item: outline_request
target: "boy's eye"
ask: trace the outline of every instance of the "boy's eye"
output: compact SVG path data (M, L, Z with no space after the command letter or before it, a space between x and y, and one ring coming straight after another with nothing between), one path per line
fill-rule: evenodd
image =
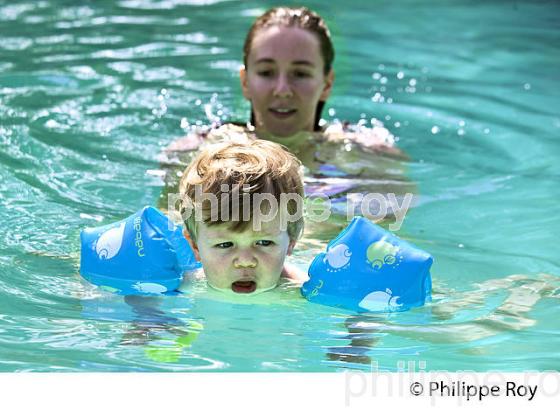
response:
M263 246L266 247L270 246L274 244L274 242L270 240L259 240L258 242L257 240L257 245Z
M233 243L231 242L224 242L222 243L216 244L214 247L222 249L226 249L232 247L233 245Z

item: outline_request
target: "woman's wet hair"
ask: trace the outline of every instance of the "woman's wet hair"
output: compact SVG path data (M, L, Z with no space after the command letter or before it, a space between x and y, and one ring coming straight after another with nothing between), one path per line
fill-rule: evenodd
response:
M301 28L308 31L316 35L319 41L320 51L324 64L323 70L325 77L331 71L335 54L329 30L324 20L316 13L304 7L295 8L289 7L277 7L269 10L262 15L254 22L249 31L246 38L243 49L244 54L243 59L246 69L248 65L248 58L254 38L259 30L275 26ZM325 102L319 101L316 108L314 124L314 131L321 131L319 123ZM254 112L251 109L251 125L255 124Z

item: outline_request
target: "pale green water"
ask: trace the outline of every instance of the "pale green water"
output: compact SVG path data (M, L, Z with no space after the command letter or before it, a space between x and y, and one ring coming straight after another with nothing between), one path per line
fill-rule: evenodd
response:
M373 360L382 368L396 369L399 361L424 361L426 370L560 370L558 317L560 313L560 269L556 239L559 228L560 173L558 169L560 122L560 8L556 2L363 1L326 7L321 1L307 3L327 18L335 39L337 83L324 115L325 119L380 119L399 140L398 145L412 157L408 177L416 182L421 193L419 205L409 213L399 234L434 254L434 302L421 309L389 316L358 315L305 302L295 289L281 289L253 300L253 304L240 304L217 295L197 283L190 295L132 301L104 293L81 281L77 273L80 229L125 217L145 204L155 204L163 186L157 174L159 150L184 133L181 123L207 123L217 115L224 119L247 120L248 106L241 97L237 77L242 41L253 18L274 2L261 2L132 1L95 1L76 7L72 1L0 2L0 220L0 371L157 371L178 370L273 371L337 371L348 367L368 370ZM295 256L295 263L306 264L336 231L327 227L321 237L305 239Z

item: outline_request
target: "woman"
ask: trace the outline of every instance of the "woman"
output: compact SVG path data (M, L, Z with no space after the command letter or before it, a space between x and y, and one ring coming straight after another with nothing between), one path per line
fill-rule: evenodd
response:
M251 102L251 118L249 124L229 123L218 128L231 129L231 124L241 126L258 137L281 143L289 148L296 148L308 141L312 142L349 140L363 148L395 155L403 155L394 146L385 129L368 129L363 127L357 132L349 131L348 125L323 128L320 124L322 110L330 94L334 80L333 62L335 53L328 28L320 16L306 8L279 7L270 9L256 20L248 32L243 49L243 66L240 71L240 80L244 97ZM167 150L174 151L191 150L210 136L223 134L214 129L206 134L193 133L173 143Z
M269 10L256 20L249 31L244 44L243 66L239 72L243 96L251 102L251 118L248 124L231 123L219 126L205 133L195 132L171 144L167 150L168 154L176 156L181 152L192 151L205 141L211 142L238 135L250 135L283 144L298 157L309 170L312 177L349 177L353 179L340 188L339 193L351 190L374 192L394 192L398 195L404 192L410 192L410 184L404 183L403 163L395 159L406 159L405 155L393 146L393 139L386 129L359 127L352 131L348 125L334 125L324 128L320 125L321 115L324 105L330 94L334 80L333 62L335 53L328 28L320 16L306 8L277 7ZM368 178L366 188L362 180L357 185L355 177ZM324 179L316 185L332 186ZM393 180L398 183L387 186L387 181ZM188 156L180 162L188 162Z

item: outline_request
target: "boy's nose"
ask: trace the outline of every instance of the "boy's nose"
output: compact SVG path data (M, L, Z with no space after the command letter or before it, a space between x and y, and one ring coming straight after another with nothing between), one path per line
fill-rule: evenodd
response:
M287 76L283 75L279 75L276 82L274 90L274 96L279 97L291 97L293 94Z
M255 268L257 265L257 260L253 254L249 252L240 252L234 259L233 263L235 268Z

